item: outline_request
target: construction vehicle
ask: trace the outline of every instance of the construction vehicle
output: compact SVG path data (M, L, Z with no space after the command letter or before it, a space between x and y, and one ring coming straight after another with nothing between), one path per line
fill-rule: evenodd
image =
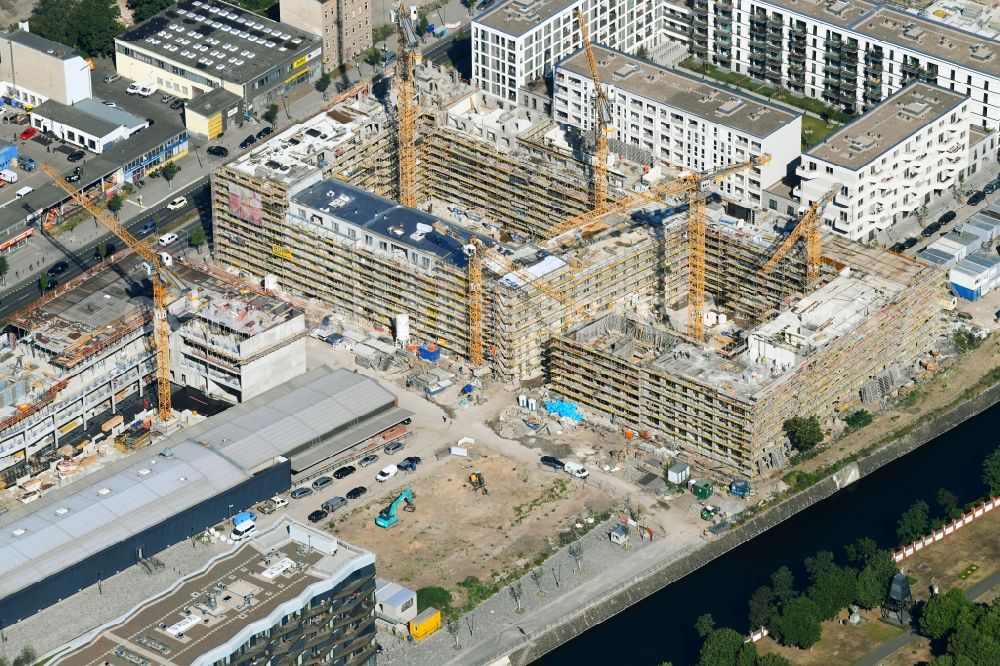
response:
M397 513L401 504L405 503L404 510L411 511L415 511L414 494L408 486L391 504L380 512L375 521L377 526L388 529L398 521Z
M59 172L48 164L42 164L40 168L78 205L85 209L90 213L142 259L151 270L150 277L153 289L153 337L156 356L156 369L159 419L165 422L172 419L169 355L169 327L166 310L167 281L180 288L184 288L164 267L160 255L134 236L112 216L89 200L84 194L63 178Z
M608 159L609 155L608 138L612 121L611 112L611 105L601 84L596 58L593 51L586 19L583 13L577 9L576 18L580 29L582 43L587 57L594 89L595 118L596 122L595 135L595 149L593 157L594 184L593 182L594 212L600 214L607 207L608 173Z
M488 493L484 476L481 471L474 471L469 476L469 483L471 488L474 492L481 491L483 495L489 494Z
M400 2L395 9L398 61L395 70L397 86L397 143L399 170L399 202L405 206L413 207L417 205L416 186L416 108L414 70L418 40L407 6Z
M778 263L792 248L800 237L805 236L807 264L806 284L810 285L820 277L821 251L821 235L820 220L823 210L840 189L841 185L837 184L819 199L813 202L789 236L782 243L761 270L762 274L766 275L770 273L776 268Z

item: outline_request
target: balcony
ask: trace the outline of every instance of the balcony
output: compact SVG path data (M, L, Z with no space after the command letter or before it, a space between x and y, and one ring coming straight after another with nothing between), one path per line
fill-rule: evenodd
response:
M731 22L727 21L720 21L716 20L715 29L717 34L731 34L732 30L732 26Z

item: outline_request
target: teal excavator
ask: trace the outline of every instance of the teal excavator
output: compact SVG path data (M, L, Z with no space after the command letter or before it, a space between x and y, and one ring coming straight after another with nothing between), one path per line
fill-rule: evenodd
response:
M404 510L415 511L414 494L408 486L389 506L382 510L375 520L376 524L380 527L385 528L389 528L398 521L397 512L401 504L405 502Z

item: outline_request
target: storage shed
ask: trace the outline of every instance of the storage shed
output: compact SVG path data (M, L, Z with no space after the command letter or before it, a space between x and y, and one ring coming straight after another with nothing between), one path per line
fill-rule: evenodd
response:
M440 629L441 625L441 611L432 607L428 607L409 622L410 635L416 640L422 640Z
M620 525L610 531L609 538L612 543L622 546L623 548L627 546L628 542L628 531L625 525Z
M378 579L376 590L376 616L382 619L395 624L405 624L417 616L416 592L393 582Z
M705 480L697 480L699 481L689 482L689 487L692 493L699 499L707 499L712 496L714 489L711 483Z
M993 290L1000 284L1000 259L997 255L978 252L970 255L961 261L949 271L949 281L954 292L960 297L967 300L974 301Z
M684 463L676 463L669 468L667 474L667 479L670 483L679 484L683 484L690 478L690 469L688 464Z

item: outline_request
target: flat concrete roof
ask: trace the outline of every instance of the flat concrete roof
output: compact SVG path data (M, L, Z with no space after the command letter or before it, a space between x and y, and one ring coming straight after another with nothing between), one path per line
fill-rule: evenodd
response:
M66 125L86 134L100 138L107 136L119 128L118 124L91 114L81 109L63 104L57 101L50 99L33 108L30 113L60 124Z
M7 39L13 42L18 43L44 54L63 60L68 60L79 56L76 50L72 47L43 37L34 33L18 30L8 33L0 33L0 38Z
M188 67L205 75L243 85L303 52L321 48L319 37L219 0L182 0L125 32L116 41Z
M508 0L475 18L474 22L497 30L512 36L521 36L558 13L580 2L580 0Z
M842 128L808 151L808 155L827 162L855 170L865 166L903 142L922 128L958 107L967 99L965 95L922 82L909 85L882 102L876 107Z
M242 101L240 97L220 86L185 103L185 113L196 113L203 117L209 117L217 113L227 110Z
M801 115L757 100L732 89L706 82L601 45L594 45L593 50L597 61L602 83L630 92L652 101L664 103L714 123L725 125L760 138L766 137ZM580 49L559 62L556 65L590 81L589 64L584 50Z
M914 15L886 7L879 7L875 12L856 22L852 27L859 33L923 53L929 56L994 76L1000 76L1000 45L983 36L970 33L938 23L921 19Z
M861 0L802 0L765 0L766 4L782 8L792 12L821 19L835 25L847 27L877 7L876 3L868 2Z

